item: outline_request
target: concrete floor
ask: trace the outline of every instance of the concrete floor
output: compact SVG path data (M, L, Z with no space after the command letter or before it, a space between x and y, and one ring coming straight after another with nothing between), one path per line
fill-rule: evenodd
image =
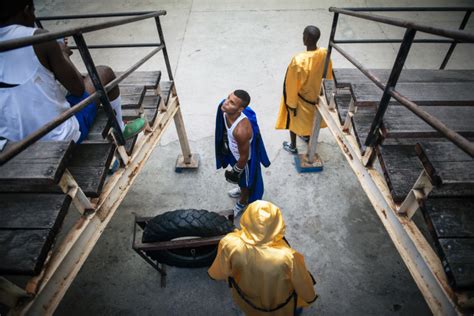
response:
M241 88L250 91L272 165L264 173L266 189L264 198L280 206L287 225L287 237L293 247L305 255L307 265L316 277L319 300L306 311L306 315L337 315L430 314L429 309L355 177L329 132L322 131L318 151L324 162L324 172L299 175L295 170L292 157L280 148L282 141L287 139L287 132L274 130L284 74L288 62L293 54L304 49L302 42L302 29L309 24L320 26L322 33L321 45L327 46L332 17L328 10L329 6L385 6L393 2L365 0L343 1L228 1L209 0L193 1L149 0L94 2L86 0L36 0L37 13L41 15L133 11L164 9L168 12L162 21L192 151L201 154L201 166L197 172L176 174L173 169L176 157L180 151L175 130L172 126L166 133L73 283L57 310L57 315L239 315L239 310L233 305L226 283L210 281L204 268L195 270L168 268L168 287L160 289L158 273L131 250L133 214L152 215L180 208L201 208L216 211L231 208L234 202L225 193L232 187L224 181L223 170L215 171L213 145L214 114L217 103L234 89ZM150 21L86 36L88 43L135 42L156 40L156 30ZM402 36L402 30L342 16L338 29L338 38L393 38ZM368 67L391 67L397 51L397 45L359 45L347 49ZM124 49L113 52L94 51L96 64L108 64L121 71L146 53L146 49ZM438 67L447 46L425 45L412 52L407 63L408 68ZM462 13L447 14L400 14L396 16L415 19L421 23L457 28L462 18ZM471 49L460 46L448 68L474 68ZM471 1L404 1L396 5L424 6L435 5L471 5ZM87 21L45 23L52 30L87 23ZM164 68L160 57L141 68L147 70ZM351 67L347 61L335 54L333 58L335 67Z

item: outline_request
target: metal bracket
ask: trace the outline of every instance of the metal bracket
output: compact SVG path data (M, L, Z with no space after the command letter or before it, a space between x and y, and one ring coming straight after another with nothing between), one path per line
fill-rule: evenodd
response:
M333 92L332 92L330 97L330 101L329 104L328 109L332 111L335 110L336 106L335 99L335 95L337 95Z
M10 281L0 275L0 303L5 305L9 307L14 307L20 299L25 298L32 297L26 291Z
M428 175L425 170L423 170L412 188L402 203L397 211L400 214L406 214L408 218L412 218L416 211L419 207L421 202L427 198L428 194L432 191L433 187L431 179Z
M82 216L90 212L94 211L95 208L79 186L72 175L66 168L59 182L59 186L63 192L71 197L74 204L77 209Z

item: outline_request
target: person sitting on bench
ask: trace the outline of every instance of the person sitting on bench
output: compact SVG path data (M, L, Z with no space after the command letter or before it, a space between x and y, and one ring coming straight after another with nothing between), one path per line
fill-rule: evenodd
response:
M0 53L0 136L12 141L19 141L49 122L72 106L82 101L96 90L89 76L82 76L70 59L71 51L66 44L60 41L49 41ZM45 34L46 30L34 28L35 18L35 11L33 0L1 0L0 5L0 42L34 35ZM85 139L98 111L96 103L91 103L73 116L44 136L41 140L72 140L79 144ZM143 128L145 123L142 118L134 120L126 125L122 122L120 90L116 87L107 93L125 138L130 138L140 132ZM111 68L106 66L98 66L97 70L101 81L104 85L112 81L116 77ZM63 85L69 93L66 97L57 81Z
M270 202L258 200L248 205L240 220L241 229L228 234L220 241L216 258L208 271L210 278L218 280L227 280L232 288L232 295L234 300L246 315L293 315L301 311L301 307L307 306L316 300L317 296L314 289L314 280L306 267L303 256L290 247L284 236L285 232L285 225L279 208Z

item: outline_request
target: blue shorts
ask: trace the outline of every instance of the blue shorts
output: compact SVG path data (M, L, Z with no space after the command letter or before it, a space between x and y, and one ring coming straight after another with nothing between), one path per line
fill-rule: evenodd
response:
M75 143L79 144L86 138L93 123L95 119L97 112L97 106L95 102L92 102L84 108L75 114L75 116L79 123L79 128L81 134L79 140ZM88 97L89 95L85 90L83 95L79 97L71 95L66 96L67 101L70 103L71 107L77 104Z
M249 163L247 163L242 173L241 177L239 181L239 187L242 188L248 188L250 187L249 180Z

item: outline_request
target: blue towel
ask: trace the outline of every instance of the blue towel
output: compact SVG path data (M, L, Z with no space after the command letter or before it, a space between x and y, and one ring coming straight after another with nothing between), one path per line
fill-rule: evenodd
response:
M249 203L262 199L264 191L263 177L261 171L261 164L266 167L270 167L270 162L260 132L255 112L248 106L242 111L247 117L251 124L253 132L253 138L251 144L251 158L248 162L249 170L249 178L248 180L250 184L249 191L250 189ZM216 169L225 168L229 165L233 166L236 162L234 156L229 152L224 150L224 133L225 127L223 115L221 108L224 100L218 105L216 117L215 142Z

